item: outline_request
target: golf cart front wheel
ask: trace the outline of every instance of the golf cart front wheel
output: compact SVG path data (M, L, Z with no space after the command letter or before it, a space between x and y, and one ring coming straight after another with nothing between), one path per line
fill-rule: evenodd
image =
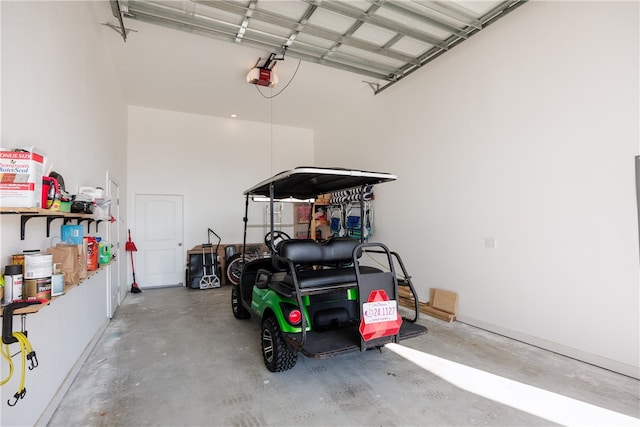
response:
M297 361L297 354L289 349L284 341L276 319L273 316L265 319L262 326L261 341L262 350L265 366L272 372L280 372L288 370L294 367Z
M242 304L240 292L238 285L233 285L231 293L231 304L233 313L235 318L240 319L246 319L250 317L250 313Z

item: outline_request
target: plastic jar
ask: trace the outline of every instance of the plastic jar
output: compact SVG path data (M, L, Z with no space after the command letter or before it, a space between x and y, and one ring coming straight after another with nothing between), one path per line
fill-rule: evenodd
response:
M99 264L102 265L107 264L110 262L111 258L111 246L108 242L104 241L100 241L99 244Z

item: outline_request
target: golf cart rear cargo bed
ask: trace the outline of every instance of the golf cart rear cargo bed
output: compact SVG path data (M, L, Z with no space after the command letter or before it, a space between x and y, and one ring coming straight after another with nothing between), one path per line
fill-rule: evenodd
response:
M306 343L300 348L299 341L302 334L283 334L286 341L296 349L308 357L319 359L329 358L336 355L360 350L360 335L358 331L358 326L352 326L323 332L309 331L306 334ZM426 334L428 332L427 328L421 325L407 321L404 321L401 326L399 334L401 340L407 339Z

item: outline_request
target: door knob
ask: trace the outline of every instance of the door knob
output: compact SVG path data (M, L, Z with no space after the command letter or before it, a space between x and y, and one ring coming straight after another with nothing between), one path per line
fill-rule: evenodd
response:
M182 246L182 243L178 243L178 246Z

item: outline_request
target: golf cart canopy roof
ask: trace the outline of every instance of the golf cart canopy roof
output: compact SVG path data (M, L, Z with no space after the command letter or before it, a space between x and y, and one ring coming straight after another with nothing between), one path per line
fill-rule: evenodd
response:
M315 198L319 195L353 188L396 180L396 176L388 173L374 172L335 168L299 167L292 170L282 172L260 183L245 191L243 195L254 195L270 197L270 187L273 183L275 199L284 199L288 198L305 199Z

